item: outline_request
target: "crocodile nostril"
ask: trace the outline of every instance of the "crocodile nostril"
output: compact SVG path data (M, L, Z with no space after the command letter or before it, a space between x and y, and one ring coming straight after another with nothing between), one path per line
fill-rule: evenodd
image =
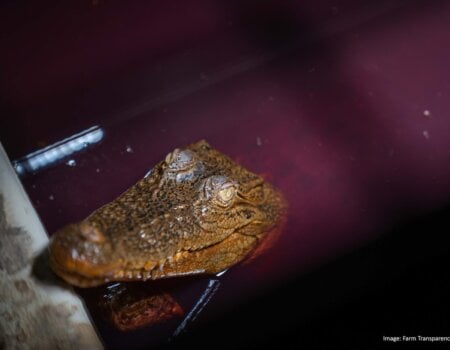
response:
M105 237L101 231L96 227L93 226L88 223L84 222L82 222L79 226L81 235L87 240L94 243L101 243L105 241Z

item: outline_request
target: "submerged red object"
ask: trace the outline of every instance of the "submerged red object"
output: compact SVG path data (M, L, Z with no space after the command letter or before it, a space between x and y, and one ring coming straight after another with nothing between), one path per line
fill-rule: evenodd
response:
M184 313L182 308L174 299L171 295L159 289L139 288L127 286L123 284L118 285L108 289L108 293L103 295L103 299L99 304L105 318L121 331L133 331L144 327L148 327L165 322L175 317L181 317Z

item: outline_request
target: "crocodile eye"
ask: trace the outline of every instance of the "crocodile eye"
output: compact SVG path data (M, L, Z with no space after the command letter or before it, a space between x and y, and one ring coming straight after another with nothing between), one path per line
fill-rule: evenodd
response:
M232 200L236 192L236 189L232 186L225 188L220 190L217 195L218 195L219 199L224 202L228 202Z
M236 195L237 191L237 186L235 182L225 176L219 175L215 175L206 179L203 184L203 199L210 199L220 205L228 205L232 202Z
M182 170L186 170L193 166L196 162L195 158L195 154L189 150L184 150L176 149L170 153L166 156L165 161L171 171L172 170L177 171Z

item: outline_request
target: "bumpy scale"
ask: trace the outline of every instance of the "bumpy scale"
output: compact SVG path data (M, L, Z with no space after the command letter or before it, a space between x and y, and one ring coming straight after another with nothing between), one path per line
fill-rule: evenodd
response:
M92 287L112 281L126 281L154 279L200 273L217 273L244 259L281 221L285 210L285 203L281 194L259 176L248 171L234 162L228 157L213 148L205 141L200 141L182 149L176 149L167 155L164 161L157 164L149 174L113 201L98 209L80 223L67 225L53 236L49 246L51 268L69 283L82 287Z

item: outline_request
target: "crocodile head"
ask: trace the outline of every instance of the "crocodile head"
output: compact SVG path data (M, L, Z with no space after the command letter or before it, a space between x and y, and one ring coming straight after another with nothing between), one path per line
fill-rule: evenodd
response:
M113 201L98 209L81 222L68 225L53 235L49 247L51 266L56 273L70 283L82 287L90 287L113 281L145 280L199 273L217 273L242 260L279 224L283 216L285 204L281 194L259 176L243 168L203 140L182 149L176 149L155 166L149 174Z

